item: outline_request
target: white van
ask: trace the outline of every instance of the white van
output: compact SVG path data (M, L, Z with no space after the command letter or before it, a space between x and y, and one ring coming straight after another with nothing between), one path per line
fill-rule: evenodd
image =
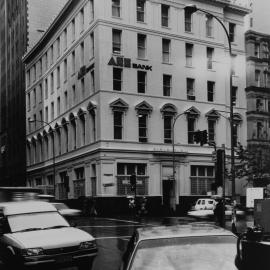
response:
M0 259L11 269L21 269L27 266L34 266L62 264L76 265L81 269L91 269L93 261L97 253L97 248L95 240L91 235L84 231L70 226L69 224L51 203L39 201L22 201L18 202L6 202L0 203Z
M194 210L213 210L216 204L216 201L213 199L205 198L201 198L197 200L195 206L194 205Z

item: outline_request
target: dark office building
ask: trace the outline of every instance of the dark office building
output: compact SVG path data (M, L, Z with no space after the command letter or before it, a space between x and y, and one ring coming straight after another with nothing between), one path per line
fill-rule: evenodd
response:
M11 186L25 185L26 167L25 140L25 75L24 66L21 59L27 49L46 29L51 20L60 10L66 0L52 0L48 1L40 0L0 0L0 186L8 185ZM46 15L42 14L44 11L46 7Z

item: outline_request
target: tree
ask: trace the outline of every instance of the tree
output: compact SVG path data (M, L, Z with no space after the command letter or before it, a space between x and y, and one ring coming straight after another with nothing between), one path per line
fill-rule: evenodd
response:
M239 142L236 149L236 153L240 162L240 163L235 166L235 174L237 178L245 177L249 183L251 183L255 186L267 186L270 182L270 150L269 146L263 145L249 146L245 149Z

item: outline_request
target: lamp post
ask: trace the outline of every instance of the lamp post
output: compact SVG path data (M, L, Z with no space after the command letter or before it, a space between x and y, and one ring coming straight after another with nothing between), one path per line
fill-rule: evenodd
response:
M197 11L200 11L216 19L220 24L224 30L228 41L230 58L230 77L229 81L230 93L230 121L231 149L231 171L232 191L232 195L233 201L235 198L235 165L234 144L234 127L233 106L233 98L232 77L233 73L232 66L232 56L231 41L229 33L224 24L219 18L211 13L208 12L199 8L195 5L187 5L184 9L191 14ZM232 214L232 222L233 220L234 216Z
M55 166L55 143L54 136L52 136L53 140L52 141L53 159L53 184L54 192L54 196L56 195L55 192L56 192L55 183L55 177L56 173ZM39 122L49 126L52 129L51 125L47 122L42 120L38 120L31 119L27 120L30 122L29 123Z
M187 112L182 112L184 113L181 113L175 116L173 120L172 129L172 150L173 166L173 178L175 184L175 177L176 173L175 166L175 148L174 133L174 129L176 121L180 116L186 113ZM175 208L175 205L174 206Z

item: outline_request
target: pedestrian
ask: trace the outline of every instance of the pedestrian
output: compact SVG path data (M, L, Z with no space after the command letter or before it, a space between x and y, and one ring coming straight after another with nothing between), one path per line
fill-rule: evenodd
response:
M223 200L219 200L215 207L214 211L214 215L217 223L219 226L224 227L224 219L225 209Z

